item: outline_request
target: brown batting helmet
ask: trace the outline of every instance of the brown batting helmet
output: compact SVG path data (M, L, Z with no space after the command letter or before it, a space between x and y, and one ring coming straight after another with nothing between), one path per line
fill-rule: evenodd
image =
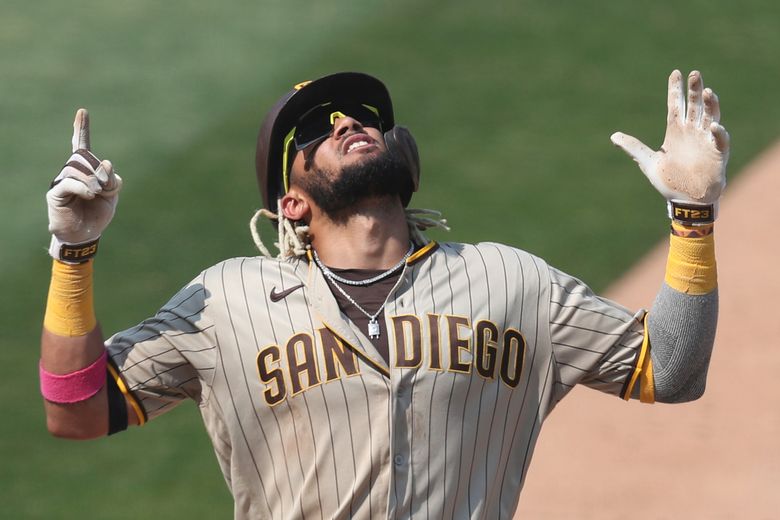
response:
M285 138L296 125L299 118L315 106L330 102L355 102L369 105L377 109L383 131L390 132L395 126L392 105L388 91L382 82L375 78L366 74L354 72L342 72L323 77L313 81L300 83L278 100L265 117L259 131L256 152L256 174L265 207L272 211L277 212L277 201L285 192L283 180L282 163ZM408 147L403 153L414 157L409 186L402 194L402 201L406 206L417 187L419 172L419 159L414 141L405 129L405 139L401 140L395 135L403 127L399 127L393 135L395 143L399 141ZM388 148L392 150L392 143L388 143Z

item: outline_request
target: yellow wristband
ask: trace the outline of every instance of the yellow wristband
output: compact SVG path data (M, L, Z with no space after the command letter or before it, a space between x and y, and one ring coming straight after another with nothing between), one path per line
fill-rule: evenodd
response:
M52 269L52 274L43 326L49 331L57 335L69 337L81 336L85 335L94 329L97 323L94 311L93 296L93 260L78 264L67 264L54 259Z
M665 281L670 287L685 294L698 295L706 294L714 290L717 286L717 273L714 243L714 235L710 232L706 234L696 231L696 227L683 226L677 223L672 223L673 232L670 237L670 246L666 269ZM689 231L694 233L685 233Z

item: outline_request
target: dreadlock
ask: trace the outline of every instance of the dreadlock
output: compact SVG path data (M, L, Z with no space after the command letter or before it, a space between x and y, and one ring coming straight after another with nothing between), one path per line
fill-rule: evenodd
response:
M262 255L268 258L274 257L264 243L258 228L259 217L265 217L277 224L278 241L273 244L279 251L278 258L286 259L305 255L310 246L308 231L310 226L287 219L281 212L277 214L263 208L255 212L249 223L254 243ZM441 212L429 209L405 209L406 219L412 242L418 247L426 245L431 241L422 233L427 229L435 227L449 231L446 219L442 218Z

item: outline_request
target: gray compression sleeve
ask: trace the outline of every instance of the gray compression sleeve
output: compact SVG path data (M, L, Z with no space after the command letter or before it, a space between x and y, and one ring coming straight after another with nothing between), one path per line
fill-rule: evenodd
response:
M704 391L707 373L715 337L718 309L718 294L717 289L705 295L693 296L676 291L664 283L648 316L648 331L655 386L655 398L656 402L675 403L690 401L701 397Z

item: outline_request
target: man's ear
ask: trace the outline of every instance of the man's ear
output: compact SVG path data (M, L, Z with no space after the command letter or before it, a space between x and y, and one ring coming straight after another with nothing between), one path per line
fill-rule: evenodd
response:
M290 220L295 221L307 220L311 213L311 208L307 199L301 192L294 187L291 187L287 194L282 197L280 205L280 210L285 217Z
M396 124L391 130L384 133L384 138L388 151L405 165L409 174L408 180L401 194L402 203L406 208L411 198L412 194L418 190L420 173L420 160L418 150L415 139L407 128Z

